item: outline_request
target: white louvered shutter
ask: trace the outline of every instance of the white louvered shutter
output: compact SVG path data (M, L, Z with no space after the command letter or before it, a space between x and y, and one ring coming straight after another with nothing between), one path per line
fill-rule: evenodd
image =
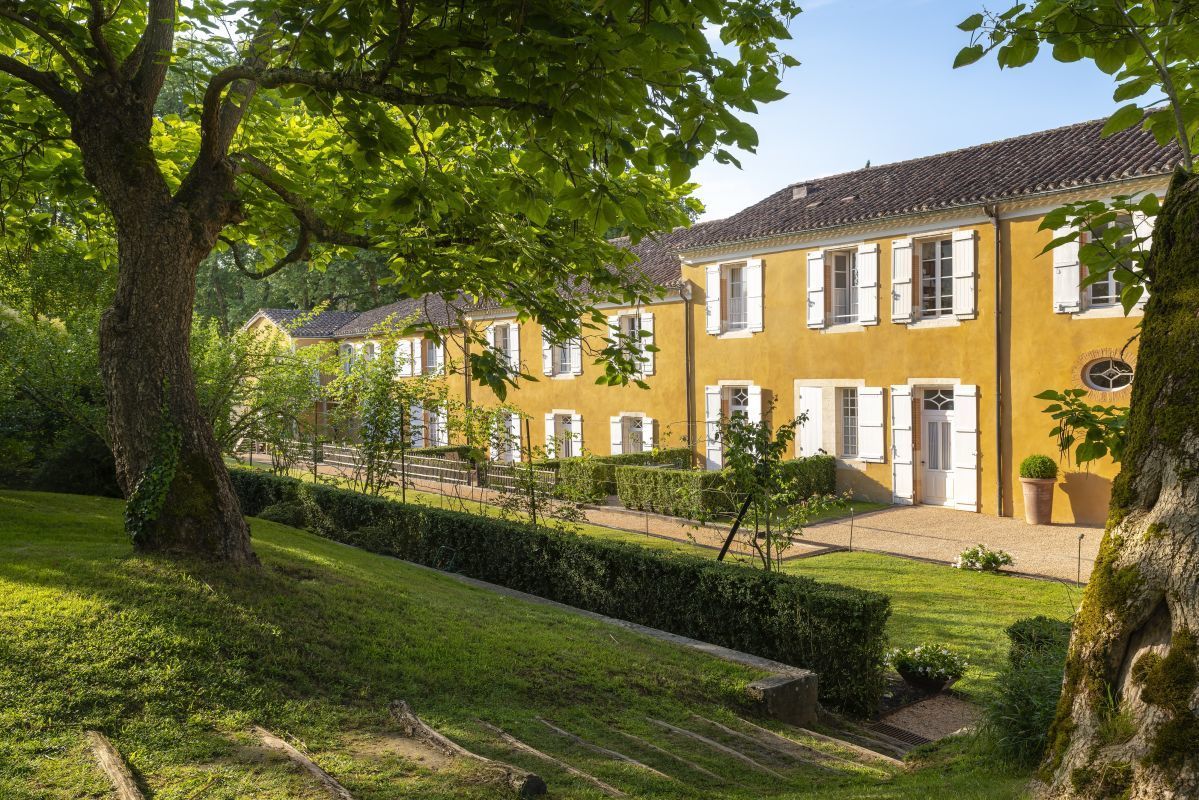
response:
M554 375L553 352L553 347L544 330L542 336L542 360L543 374L549 376Z
M621 318L621 314L616 314L607 317L608 335L609 340L614 344L618 343L618 338L621 332L621 327L620 322Z
M974 385L959 385L954 387L953 441L954 494L955 505L958 510L978 511L979 452L978 408L979 402L978 387Z
M1052 253L1053 279L1053 312L1058 313L1072 313L1080 311L1082 302L1080 283L1081 274L1079 251L1080 243L1076 240L1057 246ZM1066 227L1054 230L1054 239L1066 235L1074 229Z
M763 288L763 262L759 259L748 259L744 269L747 300L747 328L753 332L762 332L764 327Z
M623 419L619 416L612 416L610 419L610 442L612 455L619 455L623 453Z
M706 312L706 331L710 334L720 334L722 329L721 300L721 270L718 264L707 266L706 273L705 300Z
M643 376L650 376L654 374L655 366L655 353L645 348L654 344L654 315L650 313L641 313L640 318L642 337L640 341L643 349L641 361Z
M861 387L857 389L858 399L858 424L859 428L858 447L859 458L868 462L881 463L885 461L884 433L884 400L882 387Z
M509 323L509 366L514 370L518 372L521 368L520 343L520 323Z
M415 448L421 448L425 446L425 429L423 408L420 403L412 403L409 408L409 423L411 438L411 446Z
M974 318L977 314L977 291L976 236L973 230L955 231L952 238L953 304L954 315L959 318Z
M911 238L892 241L892 249L891 318L893 323L908 323L912 321L913 300L912 289L913 243Z
M904 385L891 385L891 414L892 502L897 504L912 505L914 501L912 406L911 387Z
M1146 240L1140 244L1142 249L1147 255L1152 249L1152 239L1156 218L1147 215L1139 211L1134 211L1132 215L1133 229L1136 236L1146 236ZM1134 308L1143 310L1149 298L1149 289L1142 284L1143 291ZM1146 262L1142 260L1142 269Z
M720 469L723 461L721 444L719 438L720 426L722 415L722 408L721 387L709 385L705 387L705 435L706 465L709 470Z
M552 413L545 413L545 448L547 457L552 458L556 457L556 440L555 442L556 426L555 415Z
M824 253L820 251L807 254L807 327L812 328L823 328L825 324L825 278Z
M876 242L859 245L857 256L858 288L858 323L865 325L874 325L878 323L878 302L879 246Z
M487 348L494 352L496 349L496 324L492 324L486 328L484 333ZM492 457L494 460L497 456L492 447ZM501 355L496 353L498 359Z
M582 417L578 413L571 415L571 424L572 454L577 457L583 455L583 440Z
M448 414L446 408L439 408L434 412L433 421L433 430L431 440L432 446L444 446L448 444Z
M522 461L521 448L521 417L515 413L508 413L507 418L508 441L507 445L510 450L510 461Z
M655 441L655 419L648 417L643 417L642 422L642 452L650 452L654 449Z
M761 422L763 413L762 394L762 387L752 385L748 387L747 396L747 415L748 421L752 424L757 424Z
M395 357L395 363L397 372L400 376L405 377L412 375L412 344L410 340L401 340L396 344Z
M582 351L580 339L572 339L569 343L570 361L572 374L577 375L582 374Z
M442 374L446 373L448 369L446 344L443 342L436 345L438 356L438 360L439 370Z
M805 457L818 454L822 447L822 435L823 388L819 387L800 386L798 415L807 415L798 434L799 455Z
M410 341L412 356L412 375L420 375L423 371L423 355L424 341L421 339Z

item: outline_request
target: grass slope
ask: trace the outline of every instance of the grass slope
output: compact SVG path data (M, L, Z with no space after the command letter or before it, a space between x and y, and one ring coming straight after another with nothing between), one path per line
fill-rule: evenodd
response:
M286 764L254 750L245 730L257 722L296 740L361 800L401 797L468 798L502 796L463 765L436 770L368 742L387 732L386 705L395 698L407 699L425 719L473 749L534 768L549 779L553 798L597 797L596 791L578 780L509 752L474 721L486 719L640 797L815 798L1012 798L1024 779L975 760L959 743L932 753L922 768L890 776L865 768L828 775L794 768L786 781L756 777L719 758L687 750L687 756L738 782L719 787L667 782L579 750L554 737L533 718L547 716L588 739L629 752L609 726L660 739L645 721L646 715L687 724L690 711L728 722L754 672L557 610L497 596L438 574L257 520L252 527L263 569L244 572L136 556L121 531L121 503L97 498L0 491L0 761L0 798L105 797L106 786L83 746L80 731L92 727L107 731L157 800L319 797L310 781ZM676 764L633 751L665 771L679 774Z

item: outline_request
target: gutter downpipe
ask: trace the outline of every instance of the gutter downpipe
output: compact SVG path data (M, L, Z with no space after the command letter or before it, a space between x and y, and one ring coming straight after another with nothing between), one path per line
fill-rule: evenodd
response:
M691 464L695 467L696 459L695 420L694 377L694 358L692 306L692 283L685 279L680 289L680 294L685 304L684 316L685 330L685 385L687 438L688 444L691 451Z
M998 204L983 207L984 213L991 219L994 239L995 309L995 375L996 397L995 424L995 444L997 460L996 469L996 490L997 516L1004 517L1004 479L1002 425L1004 399L1002 357L1002 315L1003 311L1002 276L1002 238L998 208Z

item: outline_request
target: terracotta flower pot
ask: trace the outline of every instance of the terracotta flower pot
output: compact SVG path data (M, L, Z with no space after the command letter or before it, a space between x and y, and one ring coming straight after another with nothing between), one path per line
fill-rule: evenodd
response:
M1020 477L1022 484L1026 522L1035 525L1051 525L1054 490L1056 479L1041 479Z

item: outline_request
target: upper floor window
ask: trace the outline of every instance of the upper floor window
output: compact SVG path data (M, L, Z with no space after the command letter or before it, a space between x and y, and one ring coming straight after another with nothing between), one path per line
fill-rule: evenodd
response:
M574 338L561 343L551 341L543 330L542 339L542 360L543 374L555 377L561 376L580 375L582 371L582 342L580 338Z
M444 367L444 350L442 346L433 340L424 340L421 342L422 352L423 372L426 374L432 374L440 372Z
M931 317L950 315L954 313L953 296L953 241L949 238L924 241L920 243L920 296L919 309L922 317Z
M1086 298L1088 307L1103 307L1120 305L1123 284L1115 278L1115 269L1109 271L1087 287ZM1129 245L1133 239L1133 221L1129 215L1119 215L1115 220L1102 226L1092 228L1084 234L1083 239L1089 242L1103 242L1107 231L1114 228L1125 233L1116 241L1115 246Z
M339 347L339 352L342 370L345 374L349 374L352 370L354 361L355 351L352 344L344 344Z
M706 298L706 330L712 334L745 331L757 332L763 330L762 273L762 262L758 259L748 259L743 261L709 265L707 269Z
M858 322L858 300L859 290L858 255L855 250L833 252L829 254L832 289L832 320L834 324Z
M370 362L376 359L378 352L378 346L372 342L367 342L363 347L363 357L365 361Z
M572 372L571 349L570 345L553 345L553 354L554 370L555 374L569 374Z
M847 387L837 389L837 397L839 416L839 455L846 458L856 458L859 452L858 393L856 388Z

